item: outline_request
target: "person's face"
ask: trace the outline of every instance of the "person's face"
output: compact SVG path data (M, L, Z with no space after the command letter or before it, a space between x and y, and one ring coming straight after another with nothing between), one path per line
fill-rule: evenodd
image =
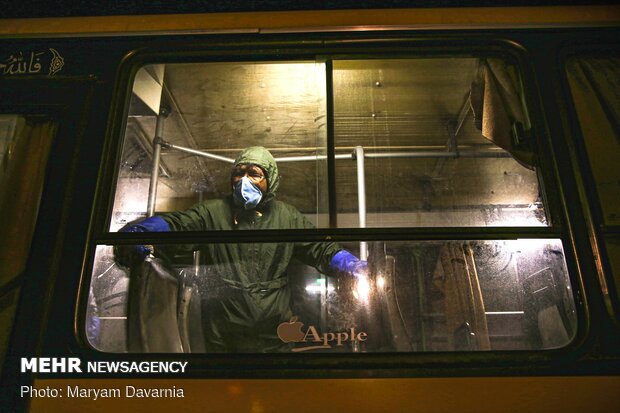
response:
M255 165L241 164L233 167L231 179L233 187L246 175L250 180L253 183L262 191L260 192L266 193L268 188L268 181L263 170L259 167Z

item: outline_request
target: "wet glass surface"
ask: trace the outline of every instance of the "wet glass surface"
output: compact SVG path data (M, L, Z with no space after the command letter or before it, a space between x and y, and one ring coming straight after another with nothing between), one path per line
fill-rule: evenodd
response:
M559 240L522 239L497 241L393 241L368 243L368 270L355 273L318 270L293 258L288 265L274 266L273 261L286 262L286 243L201 245L199 261L186 246L155 247L155 256L130 270L115 263L113 247L98 246L91 288L93 296L88 317L96 317L98 328L89 332L92 346L107 352L271 352L403 352L537 350L566 346L574 337L577 327L572 289L567 273L562 246ZM359 255L359 243L343 243L340 247ZM231 262L221 258L227 251L244 259ZM252 255L251 248L263 248L276 254ZM166 337L151 337L149 330ZM158 329L149 329L155 322Z

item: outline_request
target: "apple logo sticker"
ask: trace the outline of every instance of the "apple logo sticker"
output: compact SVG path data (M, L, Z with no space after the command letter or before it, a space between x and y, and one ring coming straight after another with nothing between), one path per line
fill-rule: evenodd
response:
M281 341L285 343L294 342L298 342L302 341L305 336L305 333L301 331L303 323L298 321L298 316L293 316L289 322L284 322L279 325L277 329L277 334Z

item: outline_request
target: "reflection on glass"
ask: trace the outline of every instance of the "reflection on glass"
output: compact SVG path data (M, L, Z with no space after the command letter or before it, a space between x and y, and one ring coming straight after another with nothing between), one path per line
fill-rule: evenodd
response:
M101 245L97 250L92 281L93 296L86 327L92 346L106 352L278 352L297 353L320 352L393 352L478 351L550 349L565 346L574 338L577 327L574 301L560 240L525 239L494 241L396 241L368 243L368 268L356 274L328 270L320 272L294 258L277 284L271 281L274 269L261 267L267 258L258 254L248 254L241 261L229 262L214 255L227 250L247 249L250 253L257 244L225 244L190 246L155 246L154 254L130 269L115 264L113 247ZM263 280L252 284L238 277L240 269ZM358 255L360 243L345 243L340 246ZM195 265L193 249L201 252L201 262ZM287 243L264 244L276 249L287 247ZM149 295L142 293L148 284Z

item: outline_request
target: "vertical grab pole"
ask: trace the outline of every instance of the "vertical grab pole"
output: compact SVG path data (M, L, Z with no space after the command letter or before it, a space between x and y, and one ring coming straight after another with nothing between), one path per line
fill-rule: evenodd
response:
M201 256L201 252L199 249L193 251L193 257L194 273L197 277L199 275L200 267ZM203 191L199 192L198 201L201 202L203 201Z
M358 197L359 228L366 228L366 204L365 179L364 150L362 146L356 146L355 151L357 166L358 196ZM367 260L368 256L368 249L367 242L362 241L360 244L360 260Z
M155 135L153 142L152 154L153 160L152 170L150 179L147 209L147 217L153 216L155 211L155 205L157 193L157 189L159 174L161 151L162 146L161 143L164 126L164 121L168 114L167 110L162 107L158 116L157 117Z

